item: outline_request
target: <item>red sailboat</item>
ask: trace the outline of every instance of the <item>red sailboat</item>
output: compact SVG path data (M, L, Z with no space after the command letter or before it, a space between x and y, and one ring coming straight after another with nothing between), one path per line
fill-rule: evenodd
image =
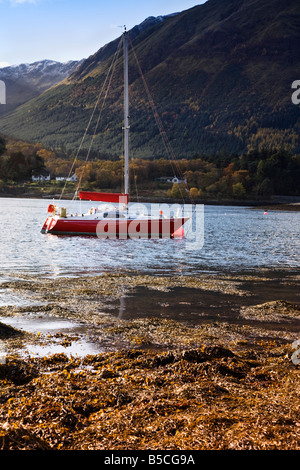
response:
M175 217L165 216L161 210L158 214L136 214L128 208L128 195L124 194L114 194L100 193L80 192L79 196L81 200L101 201L103 204L97 207L91 208L87 214L72 214L68 215L65 208L59 208L51 203L48 208L48 216L42 229L42 233L48 233L58 235L69 235L96 236L100 238L115 238L119 239L136 238L172 238L183 235L181 229L183 225L188 219L187 217ZM110 204L104 204L104 200Z
M182 215L178 216L164 215L162 211L157 214L148 214L147 209L144 214L138 213L134 213L129 207L129 106L128 83L128 34L125 28L123 37L124 51L124 155L124 163L125 189L124 194L113 193L79 192L79 196L80 200L98 202L103 203L98 207L92 207L86 214L69 214L65 207L59 207L53 204L48 205L48 216L42 228L42 233L58 235L96 236L100 238L115 238L119 239L136 238L173 238L177 236L182 236L183 232L182 226L190 219Z

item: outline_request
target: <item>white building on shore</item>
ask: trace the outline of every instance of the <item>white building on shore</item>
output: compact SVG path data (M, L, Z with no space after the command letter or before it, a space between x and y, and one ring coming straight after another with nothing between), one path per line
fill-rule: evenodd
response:
M75 182L77 181L77 177L75 173L70 177L68 177L60 176L56 177L56 181L62 181Z
M51 177L50 178L50 174L46 175L42 175L32 176L32 181L35 182L50 181Z

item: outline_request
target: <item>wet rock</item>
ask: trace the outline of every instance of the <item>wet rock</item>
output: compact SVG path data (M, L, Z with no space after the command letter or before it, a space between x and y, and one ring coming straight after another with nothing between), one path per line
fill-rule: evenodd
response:
M274 321L280 321L282 318L287 319L291 319L300 318L300 307L298 304L281 300L277 300L253 306L247 307L241 307L240 313L243 318L249 319L253 319L263 321L267 320Z
M209 346L205 348L205 350L206 354L211 358L229 358L234 357L234 353L230 350L224 347L220 346Z
M5 364L0 364L0 380L5 379L10 382L16 385L21 385L28 384L31 380L39 375L38 369L33 365L17 358L11 359Z
M21 331L14 328L10 326L0 322L0 339L5 339L13 337L20 336L21 336L25 334Z
M21 428L15 429L13 426L5 425L0 428L0 450L52 450L51 446L46 442L42 439L41 439L33 433L26 429L19 427Z
M174 353L170 352L167 352L169 353L158 355L156 356L153 361L153 367L157 367L164 366L168 364L172 364L176 360L176 356Z
M120 374L112 370L106 369L104 369L101 373L100 377L104 379L109 379L118 377Z

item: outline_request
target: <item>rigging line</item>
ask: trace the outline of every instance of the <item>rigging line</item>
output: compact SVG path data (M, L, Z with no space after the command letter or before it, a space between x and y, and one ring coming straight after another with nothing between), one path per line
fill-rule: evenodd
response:
M98 100L97 99L96 108L100 100L100 97L106 86L107 85L106 91L102 103L99 113L96 125L94 131L85 160L84 167L82 172L75 192L74 200L81 184L85 171L87 163L96 134L97 130L105 104L109 89L110 89L111 83L113 77L116 64L119 54L121 48L122 40L121 38L117 50L114 55L113 60L110 67L105 80L101 93ZM108 85L107 83L108 80Z
M167 151L169 155L170 163L173 170L174 175L176 176L173 165L175 164L178 173L185 182L184 176L180 167L177 163L175 155L161 120L154 101L142 70L137 56L130 37L128 34L130 43L137 65L140 74L150 103L151 107L159 129L166 147ZM185 183L186 189L188 190L189 196L192 202L194 202L190 193L189 188L186 182ZM184 200L181 188L179 188L182 197Z
M120 41L118 48L116 52L108 74L107 75L107 79L109 75L109 78L105 94L102 103L98 116L98 118L95 126L93 135L90 143L85 161L84 167L79 180L75 193L74 198L75 198L81 184L81 182L85 172L87 162L89 158L90 154L96 135L99 124L106 101L111 85L115 70L117 61L121 47L120 48L122 41Z
M117 50L114 55L113 60L110 66L106 77L102 87L99 94L92 113L89 120L88 124L86 128L75 157L72 164L68 177L70 177L73 171L75 164L78 159L79 154L81 150L91 124L100 101L100 99L104 91L108 77L111 71L113 65L116 60L116 57L119 53L120 48L122 43L122 39L121 39L118 46ZM59 199L61 200L63 195L66 188L67 180L66 180ZM78 192L78 186L77 186L73 200L75 199L77 190Z
M125 178L124 161L125 161L124 150L120 158L122 159L121 172L122 179L121 192L124 193L125 193ZM122 132L122 147L120 148L124 149L124 132Z

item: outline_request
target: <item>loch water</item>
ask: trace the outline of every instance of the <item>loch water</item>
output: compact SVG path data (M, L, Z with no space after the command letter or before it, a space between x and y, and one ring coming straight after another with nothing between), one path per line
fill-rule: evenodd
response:
M186 226L187 238L171 240L167 239L158 240L150 239L106 240L90 237L76 237L58 236L41 233L41 228L47 216L47 208L50 201L42 199L0 198L0 280L11 279L25 274L55 277L60 276L70 276L95 275L105 272L119 272L123 270L148 274L172 274L195 275L208 272L225 272L253 271L259 269L283 270L299 268L300 238L300 212L288 211L270 211L266 213L260 208L225 206L201 206L200 215L193 218ZM87 211L91 202L73 202L76 206L71 210ZM60 201L62 205L69 207L72 201Z

